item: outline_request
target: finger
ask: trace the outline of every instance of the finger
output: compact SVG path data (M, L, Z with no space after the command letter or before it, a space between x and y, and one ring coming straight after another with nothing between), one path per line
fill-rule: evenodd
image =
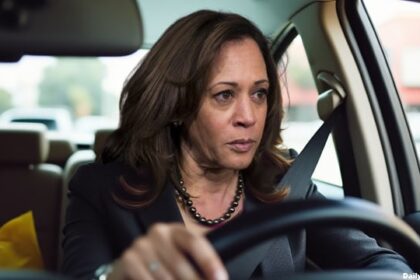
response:
M164 264L167 269L178 279L200 279L199 275L191 263L186 257L174 243L173 236L179 234L175 229L179 228L181 232L187 231L184 226L172 225L170 226L157 226L153 228L150 232L150 237L156 249L156 252Z
M188 231L184 231L181 233L173 235L175 242L179 247L183 251L190 255L197 265L206 279L212 279L223 280L228 279L228 275L226 270L220 258L214 249L205 237L200 235L194 234Z
M133 280L140 279L149 280L153 280L152 276L146 268L140 256L136 250L131 248L125 252L121 257L117 265L119 267L115 270L122 272L123 278L121 279L129 279ZM109 278L114 279L113 276Z
M175 278L171 274L164 262L156 251L156 248L150 239L151 238L143 238L136 242L134 248L135 246L136 251L139 255L143 265L148 271L154 279L158 279L171 280ZM158 246L162 246L161 244Z
M178 251L179 249L172 245L168 245L164 252L162 249L159 254L165 265L172 274L178 279L200 279L199 273L195 269L189 260L183 254Z

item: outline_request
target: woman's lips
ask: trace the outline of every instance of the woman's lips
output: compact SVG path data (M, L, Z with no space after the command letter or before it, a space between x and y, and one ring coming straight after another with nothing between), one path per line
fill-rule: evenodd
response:
M250 151L253 147L255 143L255 141L253 140L234 140L236 141L229 142L228 145L230 148L236 152L244 153Z

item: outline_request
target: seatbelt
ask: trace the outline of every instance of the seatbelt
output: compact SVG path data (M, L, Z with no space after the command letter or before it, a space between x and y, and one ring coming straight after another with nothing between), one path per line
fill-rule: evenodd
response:
M342 113L343 109L343 106L338 107L316 132L305 146L301 153L296 157L293 163L277 185L280 188L290 186L289 195L285 198L290 200L297 199L303 199L306 197L311 181L312 175L317 165L328 138L337 120Z
M302 151L295 159L293 163L277 185L278 188L289 187L290 191L286 199L290 200L299 199L305 199L306 196L311 183L311 178L324 148L329 135L342 112L344 107L340 104L324 122L322 125L311 138ZM230 272L231 279L249 279L273 242L273 240L269 240L249 250L229 263Z

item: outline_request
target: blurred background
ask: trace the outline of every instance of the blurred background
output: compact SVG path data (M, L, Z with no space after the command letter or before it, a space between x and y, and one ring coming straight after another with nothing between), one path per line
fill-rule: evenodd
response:
M82 149L87 148L93 143L95 130L103 128L115 128L118 124L118 100L124 80L147 53L147 49L142 49L129 56L112 58L78 58L25 56L17 63L0 63L0 123L17 122L38 122L46 125L51 136L58 135L68 137ZM408 1L382 0L364 0L381 41L398 89L402 103L407 113L407 117L417 149L420 154L420 75L417 69L420 64L420 9ZM278 65L279 75L282 85L286 119L282 126L285 145L300 151L321 123L316 111L317 92L302 43L298 36L289 48L286 55ZM321 181L340 186L341 180L332 140L330 138L314 176Z

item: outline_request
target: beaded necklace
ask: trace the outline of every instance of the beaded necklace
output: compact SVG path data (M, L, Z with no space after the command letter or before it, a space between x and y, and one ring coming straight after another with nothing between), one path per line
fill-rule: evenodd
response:
M224 214L219 217L215 219L209 219L200 214L194 206L192 201L191 196L187 191L182 178L179 180L180 189L175 189L175 195L178 201L188 208L188 211L193 218L198 222L203 225L208 226L213 226L224 222L232 217L232 215L235 211L239 204L239 202L243 193L244 185L242 175L243 174L239 173L237 187L235 195L230 205Z

